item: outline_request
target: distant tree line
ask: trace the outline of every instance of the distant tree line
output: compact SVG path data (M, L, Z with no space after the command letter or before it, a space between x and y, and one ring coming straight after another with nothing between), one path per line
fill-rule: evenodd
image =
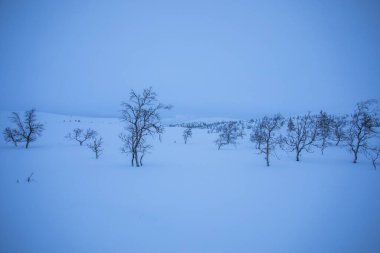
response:
M351 154L353 163L357 163L358 157L362 155L368 158L375 169L380 155L380 142L379 138L380 120L377 100L369 100L357 103L353 113L345 115L333 115L321 110L319 114L307 114L284 118L280 113L270 117L266 116L259 119L253 119L246 121L222 121L210 123L198 122L175 124L169 125L173 127L184 127L183 136L185 145L193 135L192 128L207 129L207 133L217 133L218 137L215 141L218 150L227 145L237 145L239 141L248 135L258 153L263 155L267 166L270 166L271 157L276 156L276 150L280 149L294 154L296 161L300 161L302 156L306 152L312 152L317 148L324 154L325 150L331 146L341 146L347 148ZM146 88L141 94L131 90L128 102L122 103L122 112L121 119L125 124L125 132L118 134L123 144L121 151L131 157L131 165L139 167L143 165L143 159L152 147L149 138L158 136L160 140L164 130L164 126L161 121L161 111L170 109L171 107L158 102L157 95L151 88ZM40 136L45 129L43 124L37 121L35 108L25 112L23 118L15 112L9 117L14 126L5 128L3 132L4 140L16 146L20 143L24 143L26 148ZM103 149L103 138L93 129L74 128L66 137L79 143L80 147L88 141L87 147L93 151L97 160L102 153Z
M280 113L271 117L266 116L260 119L252 119L248 121L224 121L209 123L196 122L171 125L189 128L194 128L207 129L208 133L218 133L218 138L215 140L218 150L227 145L234 145L238 144L238 138L244 138L248 129L250 132L250 141L255 144L255 148L259 154L263 154L267 165L270 166L270 157L276 156L276 150L279 148L285 151L294 153L296 161L300 161L302 154L306 152L313 152L316 148L320 150L323 156L326 149L331 146L341 146L346 147L353 157L352 161L356 164L360 153L368 158L372 163L375 169L378 160L380 156L380 141L379 137L380 121L377 100L367 100L356 104L354 112L348 115L333 115L321 110L319 114L314 115L310 113L292 117L285 119Z

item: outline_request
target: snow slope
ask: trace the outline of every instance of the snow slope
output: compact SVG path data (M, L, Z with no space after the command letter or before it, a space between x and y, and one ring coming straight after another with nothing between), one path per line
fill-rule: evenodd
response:
M27 150L0 142L0 252L57 252L274 252L380 252L380 172L373 170L369 162L362 160L356 165L351 163L351 157L346 150L338 148L328 148L323 156L318 152L303 155L301 163L294 162L293 154L280 153L280 160L273 159L271 167L267 168L262 156L257 155L248 141L243 141L236 147L226 147L218 151L213 142L217 135L207 134L205 130L193 130L193 137L186 146L182 141L182 128L167 128L162 143L155 139L154 150L146 158L143 168L132 168L128 157L120 152L121 143L117 136L122 130L122 124L116 119L103 119L76 117L39 113L38 117L46 126L45 134ZM93 128L103 136L105 142L104 153L97 161L89 149L63 138L74 127ZM8 113L1 112L0 117L0 128L7 126ZM28 183L24 180L33 172L34 182Z

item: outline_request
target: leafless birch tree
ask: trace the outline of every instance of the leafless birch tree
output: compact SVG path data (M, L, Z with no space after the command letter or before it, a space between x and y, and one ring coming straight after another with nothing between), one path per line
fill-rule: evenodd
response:
M354 155L353 163L357 163L359 153L365 152L369 147L369 140L374 137L376 133L375 129L378 123L379 119L376 106L377 104L377 100L369 100L362 102L358 103L354 112L350 117L348 124L348 130L347 134L346 143L350 151Z
M251 141L254 142L259 153L264 154L267 166L270 166L270 156L274 153L277 146L281 144L282 139L278 132L284 124L284 119L279 113L273 117L265 117L260 120L258 120L252 130Z
M37 122L36 115L36 109L32 109L24 112L24 120L21 119L19 113L13 112L10 118L11 122L15 124L17 128L12 128L8 127L4 130L3 135L6 142L12 142L16 147L19 142L25 142L25 148L28 149L30 143L36 141L37 138L42 135L44 128L43 124Z
M138 167L142 166L142 160L145 155L152 146L147 143L149 137L153 137L158 135L160 139L165 127L162 125L160 113L163 110L170 109L171 107L158 102L157 95L151 88L143 90L142 94L138 94L133 89L130 93L129 102L122 103L122 113L121 120L126 123L125 129L127 133L121 133L119 136L123 143L122 152L131 155L131 164Z
M283 138L283 146L286 151L292 152L296 152L296 161L300 161L301 151L312 152L312 147L315 143L317 136L317 132L316 119L308 113L306 115L289 118L287 128L287 134L285 138Z

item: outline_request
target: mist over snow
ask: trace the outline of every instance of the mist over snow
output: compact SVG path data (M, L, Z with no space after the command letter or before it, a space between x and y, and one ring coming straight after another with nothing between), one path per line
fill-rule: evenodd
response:
M379 1L327 1L277 1L273 0L245 1L117 1L19 1L3 0L0 4L0 95L0 110L25 110L33 106L41 111L79 115L104 116L119 116L120 102L127 100L130 89L142 89L151 86L158 92L163 102L173 104L175 108L166 116L186 115L190 118L210 117L248 118L279 112L296 114L311 111L327 110L333 112L350 112L357 102L371 98L379 98L380 91L379 78L380 66Z

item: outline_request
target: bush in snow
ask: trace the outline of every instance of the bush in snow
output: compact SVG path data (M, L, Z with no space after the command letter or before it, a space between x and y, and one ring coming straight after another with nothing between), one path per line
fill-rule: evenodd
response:
M187 140L192 137L192 128L189 127L185 129L183 133L183 136L185 144L187 144Z
M311 152L317 138L317 126L315 117L311 117L310 113L302 116L293 117L289 118L287 128L287 134L285 138L283 138L282 146L285 151L292 152L296 152L296 161L299 161L302 151Z
M17 126L14 128L7 127L3 132L3 135L6 142L12 142L16 147L19 142L25 142L25 148L27 149L30 143L36 141L37 137L41 135L44 129L43 124L37 122L36 117L36 112L35 108L25 112L24 115L24 120L21 119L18 113L14 112L10 118L11 122Z
M100 138L94 138L92 142L89 144L87 144L88 148L90 148L95 154L96 159L98 159L100 155L101 155L103 150L102 147L103 141L102 137L98 137Z
M366 100L368 101L361 102L356 105L356 108L353 114L351 114L348 123L348 127L346 140L346 144L353 155L354 156L353 163L356 163L358 158L358 154L366 151L369 147L369 140L374 137L376 133L375 129L379 122L379 118L376 110L377 100Z
M265 117L260 120L258 120L252 129L251 140L253 142L256 144L256 148L260 153L265 155L265 158L267 166L271 165L269 160L270 155L274 153L277 146L281 144L282 139L280 135L278 135L278 131L280 130L284 123L284 119L279 113L273 117Z
M164 127L161 121L160 111L172 108L158 102L157 95L151 88L144 89L142 94L137 94L133 89L130 93L129 103L122 103L123 108L122 113L121 120L127 123L125 128L128 133L121 133L119 136L124 144L122 148L123 153L131 154L131 162L132 166L136 165L138 167L142 166L142 159L147 152L152 146L147 143L147 138L158 135L160 139L164 129Z
M82 146L85 141L95 138L97 136L97 132L96 131L89 128L85 131L84 130L79 128L75 128L72 132L67 135L66 138L79 142L80 146Z

